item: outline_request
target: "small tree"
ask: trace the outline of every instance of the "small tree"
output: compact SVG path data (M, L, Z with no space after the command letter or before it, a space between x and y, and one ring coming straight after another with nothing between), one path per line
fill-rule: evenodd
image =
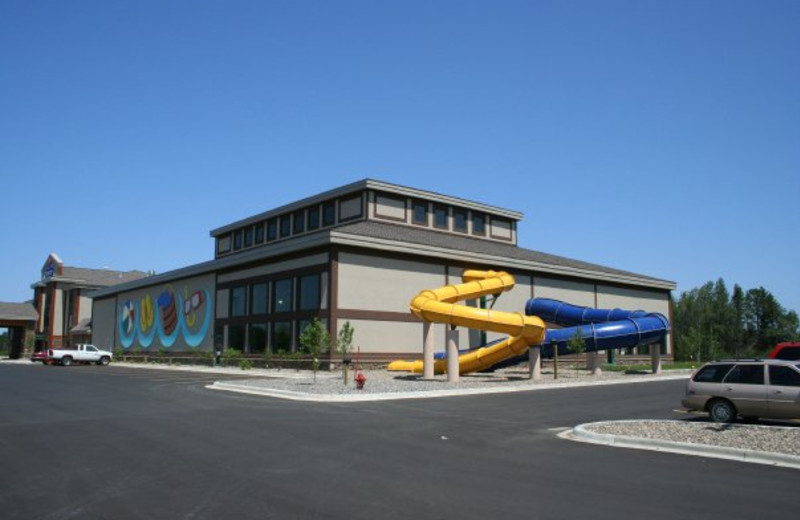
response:
M342 355L343 379L345 385L348 385L348 363L347 356L352 351L353 345L352 346L354 330L349 321L346 321L338 332L336 343L336 352Z
M317 372L320 364L319 359L321 353L326 352L330 345L330 335L325 328L322 323L318 318L314 318L310 324L304 328L299 338L299 342L306 352L312 354L312 366L314 377L314 382L316 382Z
M585 348L584 339L581 329L578 327L575 332L570 338L567 344L568 347L573 354L579 355L585 352ZM579 369L579 366L576 362L576 375Z

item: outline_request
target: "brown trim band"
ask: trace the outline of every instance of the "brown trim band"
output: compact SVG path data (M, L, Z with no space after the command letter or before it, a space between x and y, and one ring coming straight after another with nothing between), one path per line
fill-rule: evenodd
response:
M369 310L347 309L338 309L337 318L341 319L365 320L395 322L410 322L419 323L420 321L417 317L409 312L374 311Z

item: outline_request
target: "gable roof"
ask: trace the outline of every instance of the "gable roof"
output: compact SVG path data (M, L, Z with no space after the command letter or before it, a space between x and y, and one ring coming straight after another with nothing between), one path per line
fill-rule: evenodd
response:
M0 302L0 321L4 320L13 321L37 321L39 317L35 308L30 302L20 303L14 303Z

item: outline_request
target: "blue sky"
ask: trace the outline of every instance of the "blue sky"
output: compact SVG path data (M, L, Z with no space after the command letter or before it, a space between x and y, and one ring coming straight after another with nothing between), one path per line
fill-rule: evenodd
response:
M721 277L746 289L764 285L786 307L800 311L799 227L800 216L800 2L792 0L738 1L349 1L7 1L0 3L0 228L4 241L0 262L0 301L25 301L49 252L57 252L68 266L166 271L210 259L214 251L209 229L318 192L367 177L450 194L524 212L519 241L521 246L676 281L680 292Z

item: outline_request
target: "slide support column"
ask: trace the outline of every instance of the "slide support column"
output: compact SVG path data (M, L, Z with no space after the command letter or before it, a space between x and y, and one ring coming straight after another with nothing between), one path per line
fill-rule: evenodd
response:
M447 378L448 382L459 382L459 364L458 343L459 337L458 330L454 327L447 328Z
M652 343L650 346L651 361L652 369L652 374L660 374L662 370L661 365L661 347L664 340L662 340L657 343Z
M540 380L542 376L541 373L541 346L534 346L529 348L529 363L530 379L535 380Z
M435 339L433 323L426 320L423 324L423 379L434 379L434 341Z

